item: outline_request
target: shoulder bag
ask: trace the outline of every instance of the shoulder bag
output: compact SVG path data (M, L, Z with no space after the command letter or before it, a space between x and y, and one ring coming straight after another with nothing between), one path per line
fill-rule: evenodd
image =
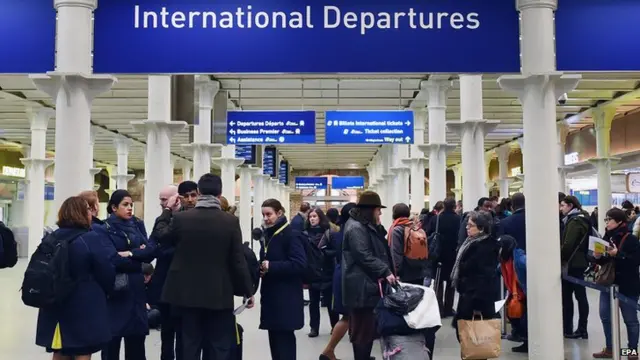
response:
M615 280L615 259L611 258L606 264L600 265L595 275L595 282L600 285L609 286L613 284ZM630 233L626 233L622 238L619 246L617 247L619 252L622 248L624 243L629 234Z

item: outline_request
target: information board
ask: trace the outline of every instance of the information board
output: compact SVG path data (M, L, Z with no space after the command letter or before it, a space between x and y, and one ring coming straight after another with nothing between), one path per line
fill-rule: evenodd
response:
M276 177L276 161L277 153L275 147L265 147L263 154L263 165L262 163L263 170L263 174L268 175L273 178Z
M244 165L256 165L256 145L236 145L235 150L236 158L244 159Z
M276 144L311 144L315 143L315 123L316 113L313 111L229 111L227 114L227 143L233 145L247 145L251 144L255 145Z
M279 176L279 181L281 184L288 185L289 181L289 165L288 161L284 160L281 160L279 166L279 171L278 178Z
M325 115L325 136L327 144L412 144L413 140L414 116L413 111L327 111Z
M331 187L333 190L354 189L363 189L365 181L363 176L336 176L331 178Z
M300 176L295 178L295 188L304 190L307 189L312 190L316 190L327 189L328 181L327 177L308 177Z

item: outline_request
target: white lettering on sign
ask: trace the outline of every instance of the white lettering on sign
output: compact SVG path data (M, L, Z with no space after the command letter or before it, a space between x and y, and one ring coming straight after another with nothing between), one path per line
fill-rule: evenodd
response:
M522 174L522 172L521 167L513 167L515 168L511 168L510 171L512 177L517 176Z
M627 191L630 193L640 193L640 173L631 173L627 174Z
M579 154L576 152L571 152L573 153L569 153L564 156L565 165L571 165L575 164L579 162Z
M24 168L18 168L6 166L2 166L2 175L14 177L19 177L23 178L26 176L26 172Z
M163 6L152 10L147 6L135 5L133 10L134 14L134 29L155 29L160 28L191 29L195 28L212 29L311 29L315 28L312 17L313 13L318 10L309 5L298 11L283 11L273 10L265 11L255 10L251 4L244 7L231 8L227 11L171 11ZM345 28L356 30L362 35L366 35L368 31L376 29L389 30L404 28L415 30L439 30L444 28L476 30L480 27L480 15L476 12L461 13L457 12L427 12L417 11L411 7L393 12L365 11L356 12L344 11L337 6L326 5L322 9L322 28L327 29Z

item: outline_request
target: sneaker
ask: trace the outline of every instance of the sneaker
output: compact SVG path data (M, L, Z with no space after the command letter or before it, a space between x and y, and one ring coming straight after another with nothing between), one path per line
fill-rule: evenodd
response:
M611 350L606 348L604 348L601 352L595 353L591 356L596 359L609 359L613 358L613 355Z
M526 342L521 345L516 347L514 347L510 350L515 353L528 353L528 345Z

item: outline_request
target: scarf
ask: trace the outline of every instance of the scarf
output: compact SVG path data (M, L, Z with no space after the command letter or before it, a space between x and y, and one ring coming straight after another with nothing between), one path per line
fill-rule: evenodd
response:
M575 208L574 207L563 219L563 224L566 225L569 219L574 215L580 213L580 210Z
M468 237L464 243L461 246L456 257L455 265L454 266L451 275L452 284L454 288L457 288L458 283L459 271L461 260L464 256L466 252L472 244L479 242L488 238L490 234L483 234L476 237Z
M220 200L216 197L212 195L199 195L197 201L195 208L215 208L221 210L221 204Z
M387 241L391 249L392 247L393 249L393 232L396 226L405 226L410 224L413 222L408 218L397 218L392 224L388 231L387 236Z

